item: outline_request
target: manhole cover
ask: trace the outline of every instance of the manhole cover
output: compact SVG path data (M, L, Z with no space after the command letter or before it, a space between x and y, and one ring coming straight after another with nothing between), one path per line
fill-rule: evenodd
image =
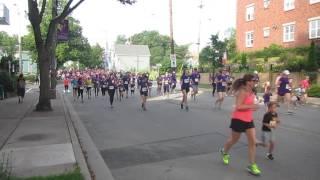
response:
M28 141L35 141L42 140L48 137L46 136L48 135L42 134L29 134L31 135L26 135L19 138L19 140Z

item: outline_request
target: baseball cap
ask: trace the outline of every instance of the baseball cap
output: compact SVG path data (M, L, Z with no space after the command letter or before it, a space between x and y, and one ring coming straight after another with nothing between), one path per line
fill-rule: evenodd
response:
M285 70L284 69L283 74L288 75L290 74L289 70Z

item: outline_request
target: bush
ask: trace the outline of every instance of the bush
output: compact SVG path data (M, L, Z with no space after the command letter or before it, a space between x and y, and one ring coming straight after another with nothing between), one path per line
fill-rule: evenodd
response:
M31 74L29 75L25 75L24 77L26 81L35 82L36 76L37 75L33 75Z
M16 88L16 77L14 76L9 76L9 73L7 72L0 72L0 84L4 86L5 92L14 92Z
M318 85L312 85L310 89L309 89L307 93L309 97L319 97L320 99L320 86Z

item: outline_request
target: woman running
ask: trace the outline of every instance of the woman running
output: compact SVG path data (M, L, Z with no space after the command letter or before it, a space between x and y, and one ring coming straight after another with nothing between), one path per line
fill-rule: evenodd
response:
M293 112L291 109L291 95L292 85L292 81L290 82L288 77L290 73L288 70L284 70L286 71L283 71L282 76L279 80L278 83L279 88L278 89L278 96L279 96L284 99L287 106L287 112L288 114L292 114Z
M81 95L81 102L83 103L84 102L83 99L84 83L84 82L82 78L81 76L78 80L78 100Z
M99 93L100 85L99 77L97 75L93 80L94 89L95 95L95 97L97 97Z
M108 92L110 103L110 107L113 108L113 104L115 92L115 77L112 75L111 75L108 80L107 83L108 81Z
M146 102L148 95L148 78L146 74L144 73L140 79L140 93L141 97L142 105L141 105L143 110L146 111Z
M86 92L87 94L88 99L91 99L91 93L92 95L91 90L93 86L92 81L90 76L89 75L85 81Z
M258 109L258 105L254 103L255 96L253 90L255 84L254 80L254 76L250 74L246 74L244 77L236 80L233 85L233 90L235 91L236 103L232 115L231 123L230 127L232 131L230 136L226 143L225 142L224 148L220 150L222 156L222 160L224 164L228 165L230 160L229 151L234 144L238 141L240 137L242 132L245 132L247 137L248 143L249 163L251 164L246 168L251 174L256 175L260 175L261 171L255 162L256 148L256 135L255 128L253 120L253 112Z
M74 102L76 100L78 88L78 81L76 77L74 77L71 82L71 83L73 90L73 94Z
M226 90L227 82L227 78L226 71L225 68L222 72L221 70L219 75L217 75L216 80L218 96L218 98L215 103L215 107L218 107L216 108L221 109L221 106L224 100Z
M181 86L181 90L183 95L182 100L180 106L181 104L181 109L183 109L185 104L186 111L190 110L189 109L187 101L187 97L190 90L190 78L188 70L185 69L184 68L183 73L180 79Z
M166 72L164 77L163 80L163 84L162 82L163 86L164 94L163 93L164 97L166 94L168 99L169 97L170 85L169 84L170 78L168 74L168 72Z

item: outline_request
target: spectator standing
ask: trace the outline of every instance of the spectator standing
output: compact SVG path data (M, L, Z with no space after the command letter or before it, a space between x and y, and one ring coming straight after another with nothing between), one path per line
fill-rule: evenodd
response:
M23 101L25 94L25 88L26 84L23 74L20 74L17 80L17 91L18 99L18 103L23 103Z

